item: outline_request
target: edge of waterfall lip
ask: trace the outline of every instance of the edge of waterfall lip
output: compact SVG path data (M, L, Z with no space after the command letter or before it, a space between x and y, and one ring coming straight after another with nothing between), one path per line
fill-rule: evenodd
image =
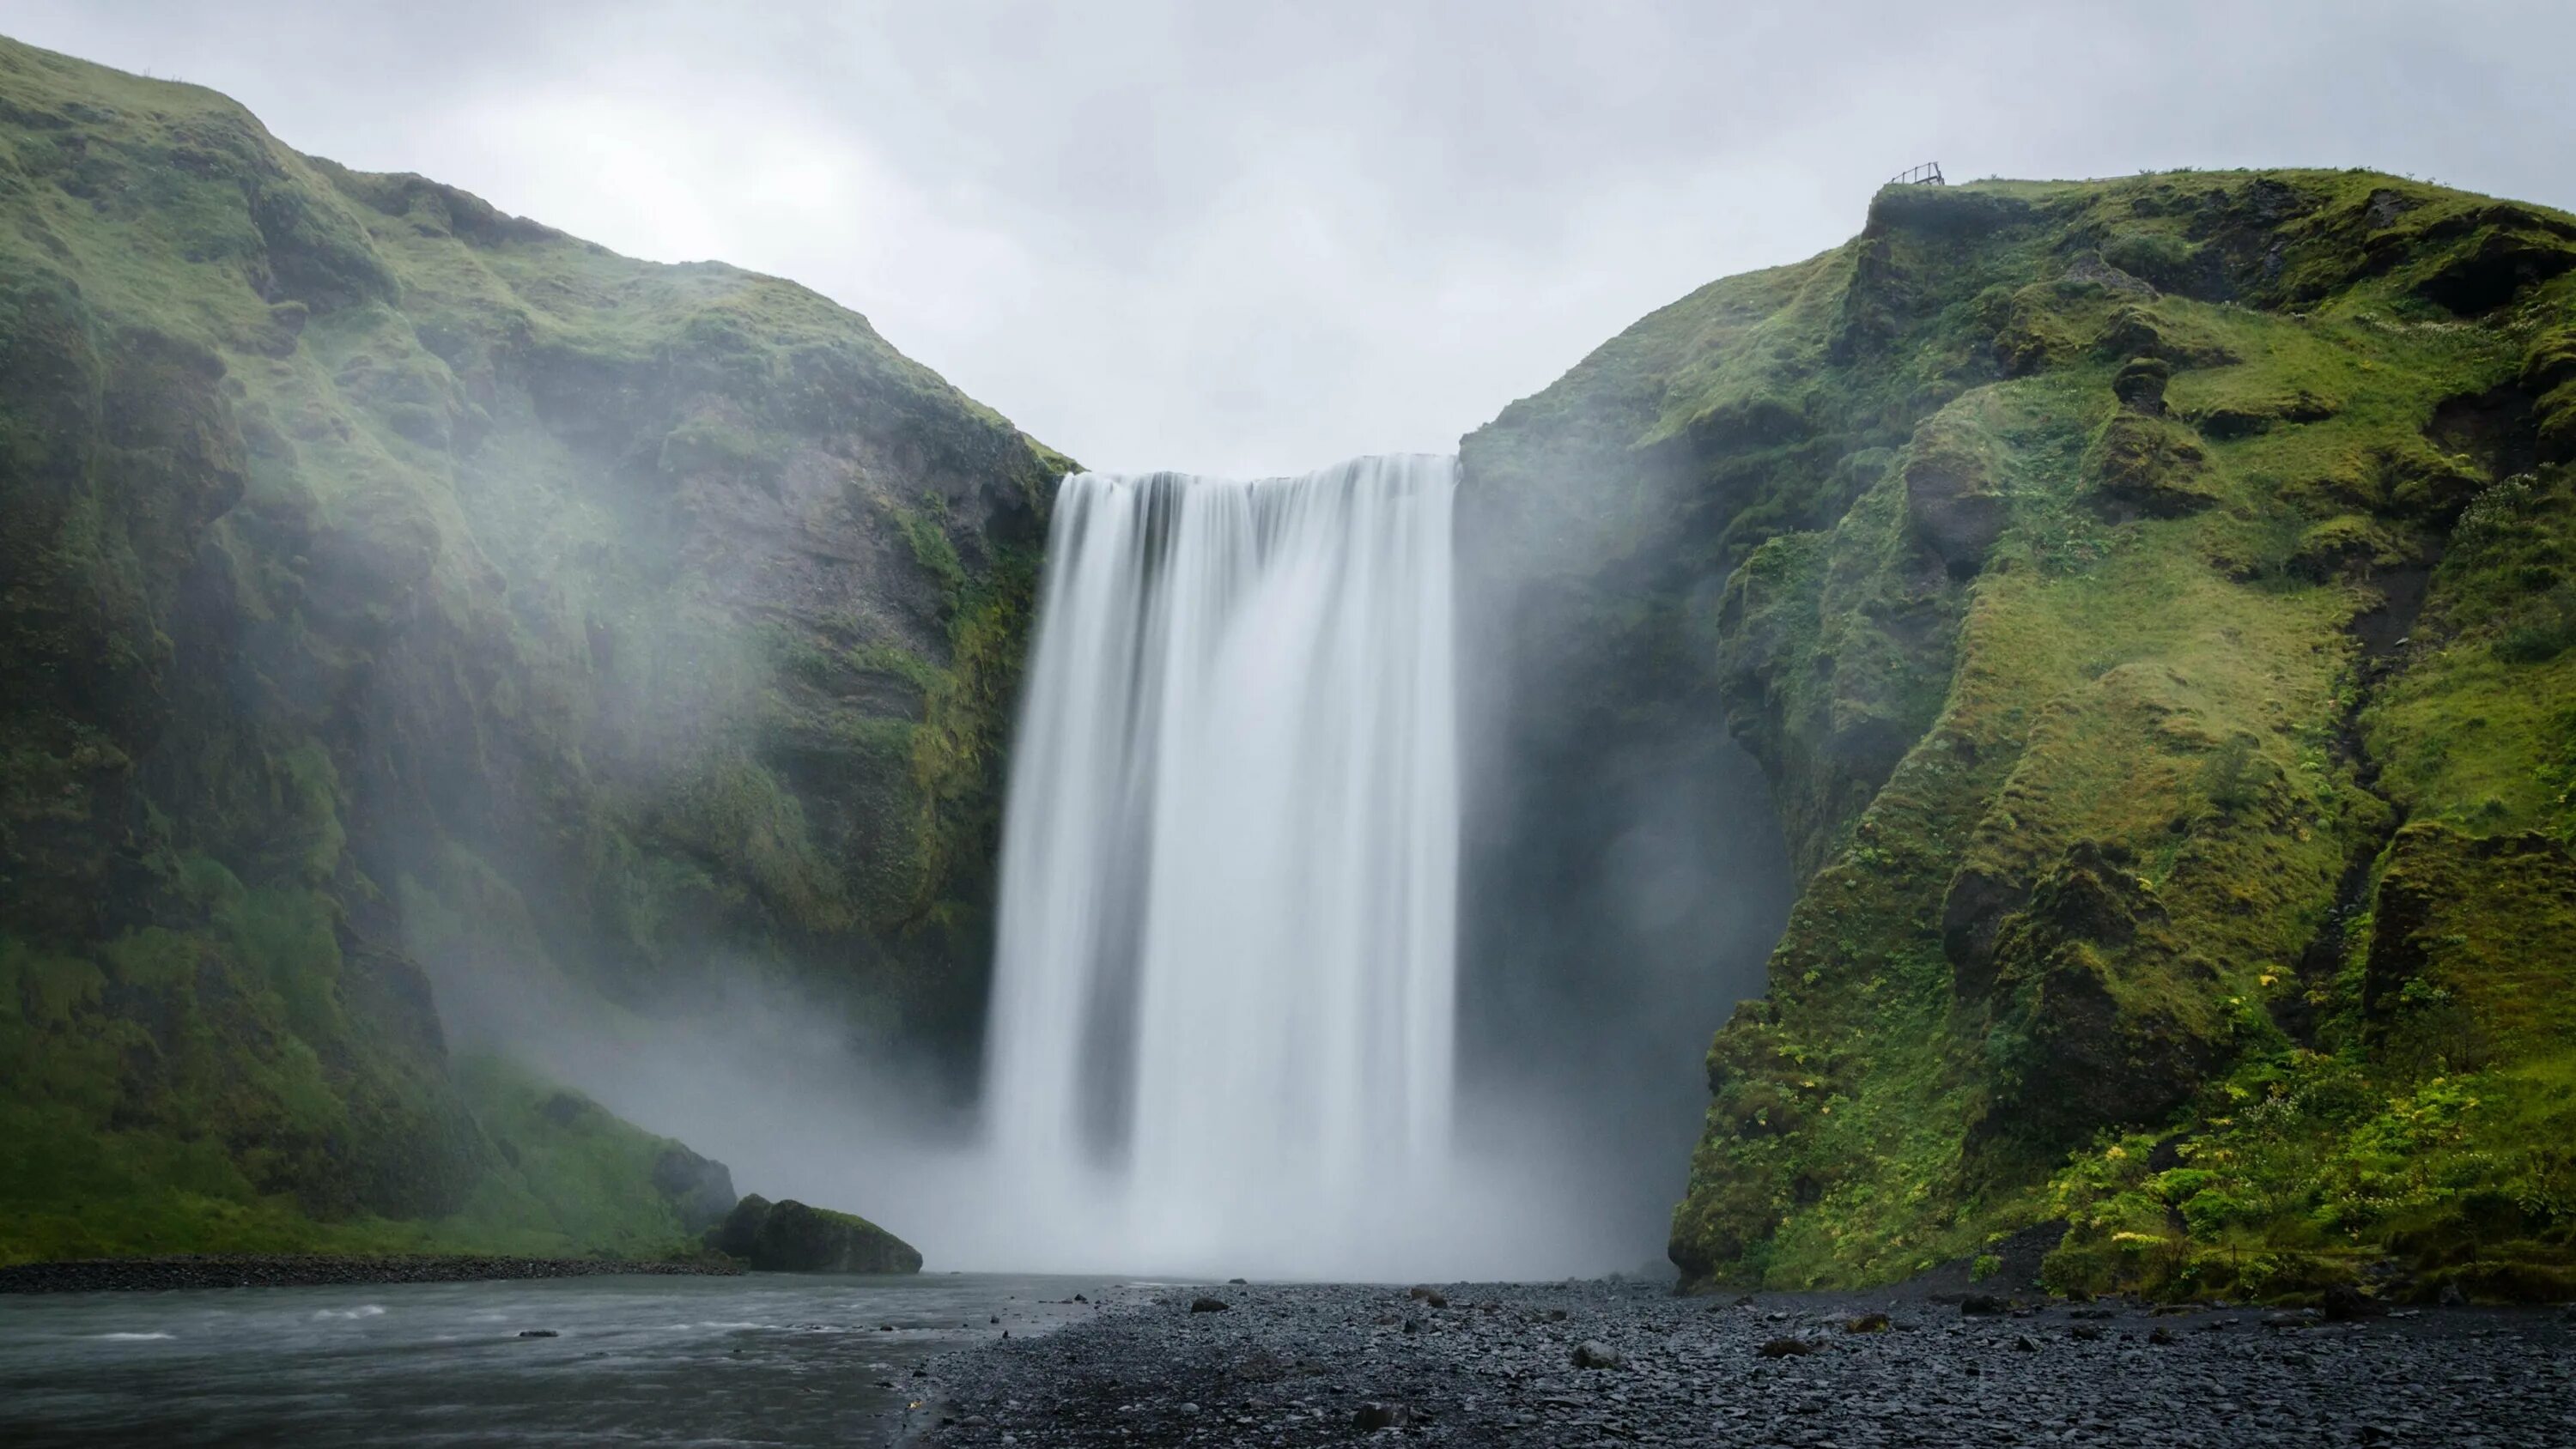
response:
M1295 482L1347 470L1362 464L1382 461L1411 463L1427 460L1445 461L1455 468L1459 463L1458 453L1414 450L1350 455L1301 472L1252 474L1206 473L1183 469L1108 470L1098 469L1071 469L1058 478L1059 486L1079 478L1112 484L1132 484L1168 479L1188 484L1247 486Z

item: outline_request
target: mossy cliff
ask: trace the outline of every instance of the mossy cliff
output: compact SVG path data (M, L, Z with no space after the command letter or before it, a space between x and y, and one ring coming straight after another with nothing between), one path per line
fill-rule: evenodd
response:
M1707 1057L1712 1102L1670 1248L1690 1280L1795 1286L1892 1280L2044 1225L2068 1225L2046 1273L2061 1289L2289 1295L2370 1274L2397 1290L2567 1297L2576 1282L2576 444L2576 217L2385 176L2281 171L1882 190L1858 239L1806 262L1718 282L1646 319L1466 442L1461 524L1469 578L1522 580L1491 632L1520 653L1513 670L1586 719L1718 709L1765 769L1804 886L1761 998L1738 1009Z
M719 972L768 971L869 1036L971 1046L980 1004L1002 741L1057 458L884 343L864 320L797 286L712 263L666 266L627 260L420 177L360 174L287 149L230 100L0 41L0 1257L394 1239L622 1247L694 1226L655 1193L612 1222L608 1148L551 1177L512 1141L508 1093L451 1066L433 996L596 1000L644 1012L706 992Z

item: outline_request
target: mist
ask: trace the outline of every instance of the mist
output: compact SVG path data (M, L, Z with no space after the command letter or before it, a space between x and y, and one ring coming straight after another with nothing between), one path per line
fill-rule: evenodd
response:
M994 1120L991 1023L962 1043L913 1031L881 990L711 938L640 985L619 960L548 948L546 931L502 902L464 920L417 891L406 912L455 1048L503 1054L729 1166L738 1190L860 1212L914 1243L933 1269L1366 1279L1526 1279L1661 1271L1664 1238L1707 1099L1701 1056L1736 1001L1757 994L1793 888L1762 776L1712 708L1664 709L1613 724L1569 716L1540 656L1495 623L1552 607L1546 585L1572 557L1561 547L1507 563L1491 542L1491 505L1469 482L1457 663L1457 958L1450 1007L1456 1043L1444 1145L1436 1154L1380 1149L1360 1178L1319 1197L1291 1192L1218 1233L1214 1207L1140 1231L1135 1188L1116 1159L1057 1150L1044 1124L1011 1138ZM728 699L779 688L780 666L754 634L699 623L685 643L721 697L657 712L649 695L626 694L631 772L680 778L727 735ZM1193 1182L1243 1172L1215 1160L1185 1167L1163 1195L1186 1202ZM575 889L529 861L515 895L539 900ZM939 963L983 990L993 962L977 955ZM1057 834L1057 851L1123 851ZM1012 830L1053 817L1015 804ZM1013 756L1031 740L1024 699Z

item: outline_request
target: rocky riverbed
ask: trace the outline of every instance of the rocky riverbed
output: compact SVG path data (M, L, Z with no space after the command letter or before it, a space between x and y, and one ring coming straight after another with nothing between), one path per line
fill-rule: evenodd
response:
M2576 1444L2576 1326L2567 1311L2403 1310L2354 1316L2102 1303L2027 1307L1997 1300L1769 1295L1748 1299L1677 1298L1646 1284L1393 1287L1263 1284L1128 1290L1094 1316L1051 1333L977 1345L934 1363L935 1396L915 1421L923 1444L1322 1446L1373 1436L1395 1444L1700 1444L1822 1446L2021 1444L2562 1446Z

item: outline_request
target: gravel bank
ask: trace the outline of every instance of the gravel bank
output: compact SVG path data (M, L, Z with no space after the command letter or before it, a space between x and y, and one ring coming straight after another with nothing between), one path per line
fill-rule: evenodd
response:
M617 1274L674 1275L731 1275L742 1269L729 1261L639 1262L587 1259L533 1259L475 1256L208 1255L50 1262L0 1267L0 1293L127 1291L244 1287L288 1287L561 1278Z
M2435 1310L2342 1322L2256 1310L2153 1311L2130 1304L1976 1312L1922 1298L1767 1295L1752 1301L1678 1299L1644 1284L1446 1285L1434 1291L1327 1285L1188 1287L1122 1297L1095 1318L1037 1337L980 1345L934 1363L939 1395L918 1438L930 1445L1327 1445L1368 1437L1401 1444L1963 1445L1967 1444L2564 1446L2576 1443L2576 1327L2562 1311Z

